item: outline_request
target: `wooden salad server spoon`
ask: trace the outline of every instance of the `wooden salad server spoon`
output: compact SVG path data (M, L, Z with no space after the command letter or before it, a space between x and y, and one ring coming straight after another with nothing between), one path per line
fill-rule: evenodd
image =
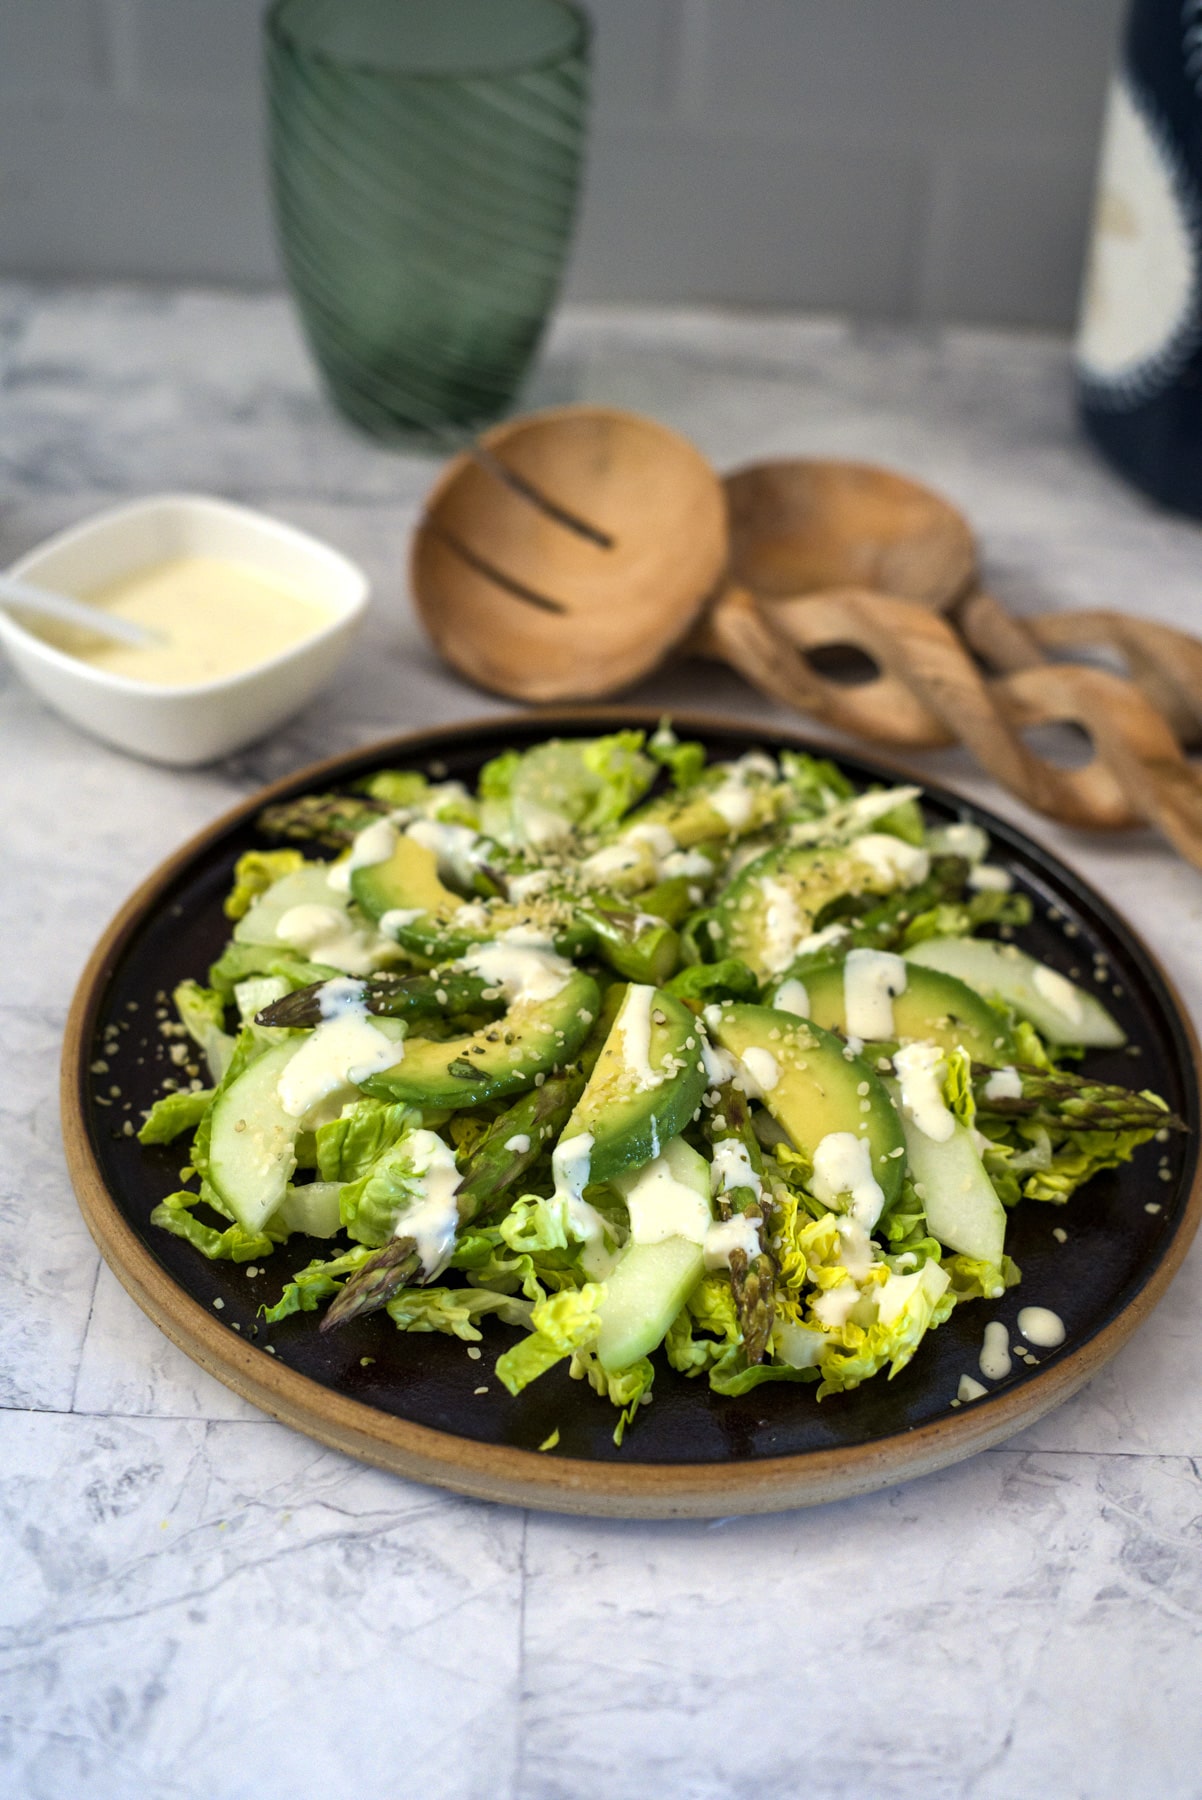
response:
M539 703L610 695L648 674L689 632L723 578L729 548L725 499L718 475L694 445L654 421L615 409L573 406L506 421L481 436L484 451L557 507L596 526L603 544L580 535L466 452L451 460L430 495L411 547L410 579L420 618L446 660L475 684L520 700Z
M1114 829L1145 822L1157 825L1188 859L1202 866L1202 787L1175 734L1195 738L1202 722L1202 645L1185 634L1121 615L1054 614L1019 622L977 585L975 545L968 524L944 498L889 471L853 464L798 459L750 466L727 477L732 533L731 583L702 625L698 647L719 654L778 697L854 734L918 749L963 742L993 775L1039 811L1071 825ZM1067 769L1036 753L1023 736L1032 726L1073 723L1088 733L1095 754L1083 768ZM1053 647L1099 642L1126 660L1133 681L1103 669L1051 661ZM854 686L830 677L813 658L850 648L868 658L876 673ZM952 623L953 618L996 675L987 679ZM1166 695L1174 705L1169 719L1159 708ZM819 572L819 591L803 588Z

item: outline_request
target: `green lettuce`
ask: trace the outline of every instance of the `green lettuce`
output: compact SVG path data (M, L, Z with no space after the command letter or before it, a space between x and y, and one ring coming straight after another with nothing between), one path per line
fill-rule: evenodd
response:
M380 770L356 785L359 791L392 807L403 808L423 805L429 793L429 783L426 777L416 771Z
M319 1127L315 1133L317 1170L322 1181L349 1183L359 1181L369 1174L374 1164L409 1130L420 1123L420 1114L403 1103L366 1098L344 1108L340 1117Z
M242 980L257 976L272 976L284 979L292 991L339 976L342 972L330 966L312 962L283 946L257 945L231 941L209 971L209 982L227 1004L232 1003L235 988Z
M821 1381L817 1398L854 1388L888 1364L892 1378L911 1360L923 1336L948 1318L957 1303L945 1267L931 1259L909 1275L892 1275L875 1296L879 1309L889 1308L887 1316L866 1327L851 1320L831 1335L832 1341L820 1358Z
M289 848L269 851L251 850L239 857L234 870L234 885L224 903L224 912L229 919L238 920L245 916L253 902L279 879L303 866L305 858L299 850Z
M233 1054L234 1037L225 1030L226 1000L216 988L202 986L194 980L188 979L178 984L173 992L173 1001L182 1024L204 1055L214 1082L220 1082Z
M971 935L985 924L1020 928L1029 923L1032 915L1032 905L1028 895L986 888L959 901L943 902L916 915L906 928L902 941L903 948L910 948L925 939Z
M451 1288L445 1287L417 1287L404 1289L386 1305L386 1311L399 1330L410 1332L441 1332L469 1342L479 1342L483 1336L474 1321L487 1314L494 1313L507 1325L529 1325L533 1308L529 1302L506 1293L482 1287Z
M341 1193L342 1222L351 1238L374 1248L380 1248L395 1235L397 1222L413 1201L422 1196L424 1170L414 1170L411 1146L406 1133L383 1151L363 1176L343 1186Z
M279 1240L265 1232L249 1234L237 1222L220 1231L203 1223L195 1217L192 1209L202 1203L223 1211L215 1205L211 1191L203 1187L201 1193L196 1194L183 1190L169 1195L152 1210L150 1222L176 1236L184 1239L210 1260L226 1260L243 1263L270 1255Z
M1064 1133L1063 1142L1053 1150L1050 1165L1045 1169L1037 1169L1022 1181L1022 1193L1025 1198L1059 1204L1065 1203L1073 1193L1095 1174L1129 1161L1138 1147L1155 1137L1155 1129L1125 1131Z
M1021 1271L1009 1256L1003 1256L1000 1266L959 1253L944 1258L943 1267L949 1277L953 1294L958 1303L976 1299L998 1299L1008 1288L1018 1285L1021 1280Z
M260 1308L260 1312L266 1324L273 1324L301 1311L312 1312L323 1302L338 1292L344 1278L356 1272L373 1252L368 1246L358 1246L330 1258L317 1259L295 1274L292 1280L286 1284L280 1298L273 1306Z
M623 1370L607 1372L601 1365L595 1351L586 1346L573 1353L569 1371L574 1379L587 1379L595 1391L621 1409L613 1437L616 1446L621 1447L626 1430L636 1417L639 1407L649 1399L654 1379L654 1368L646 1356Z
M561 1360L590 1347L600 1331L599 1309L606 1292L603 1284L586 1282L582 1287L562 1290L534 1304L530 1317L531 1334L501 1355L495 1366L496 1374L511 1394L515 1395Z
M791 793L789 816L795 818L817 817L829 811L834 805L854 797L855 788L845 775L830 761L787 750L782 752L779 759L781 774Z
M185 1131L196 1128L214 1098L214 1089L194 1091L181 1091L165 1095L153 1104L137 1136L142 1145L168 1144Z
M624 731L596 739L549 740L524 753L508 752L486 765L480 775L481 823L486 833L506 845L537 849L572 830L594 834L614 825L648 789L656 773L656 764L642 753L643 732Z
M675 789L684 789L696 784L705 770L707 758L704 747L698 742L682 742L677 738L669 720L665 718L646 745L647 750L652 757L669 771Z

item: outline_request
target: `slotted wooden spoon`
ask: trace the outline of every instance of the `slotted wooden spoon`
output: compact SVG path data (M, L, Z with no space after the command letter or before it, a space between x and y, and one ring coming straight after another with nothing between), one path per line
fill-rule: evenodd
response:
M1192 861L1202 867L1202 789L1173 728L1202 723L1202 694L1189 677L1202 669L1202 645L1180 633L1116 615L1097 615L1073 635L1050 619L1018 622L979 587L974 534L959 511L932 490L886 469L828 459L782 459L737 470L723 482L692 444L650 420L610 408L569 407L504 423L482 438L487 456L467 452L451 461L431 495L413 543L411 579L420 615L446 659L476 684L530 703L602 697L640 680L678 646L727 661L762 691L855 736L916 749L965 743L992 774L1036 809L1073 826L1114 829L1152 822ZM1056 722L1081 726L1094 750L1084 767L1064 768L1036 752L1023 734ZM1134 681L1097 668L1053 662L1049 652L1087 630L1126 659ZM829 658L852 649L868 659L869 677L852 684L827 668ZM597 526L597 540L568 527L554 509ZM975 650L997 673L984 673L952 621L962 621ZM518 480L500 483L488 462L501 462ZM526 486L553 505L532 506Z
M722 580L729 551L725 500L718 474L688 441L653 421L611 408L569 407L504 422L482 436L485 451L559 507L594 524L611 542L606 547L565 526L465 453L451 460L431 494L412 543L410 577L419 614L439 650L468 680L493 691L531 703L603 697L628 686L654 668L688 633Z

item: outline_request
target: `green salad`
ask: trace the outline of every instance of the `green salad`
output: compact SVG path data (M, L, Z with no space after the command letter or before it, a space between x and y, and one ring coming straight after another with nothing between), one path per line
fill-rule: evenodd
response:
M312 1311L322 1331L378 1309L401 1331L449 1333L474 1344L498 1321L496 1376L515 1395L560 1361L618 1409L617 1440L651 1395L658 1362L733 1396L769 1381L813 1382L818 1399L903 1367L957 1305L996 1298L1021 1278L1005 1247L1008 1211L1022 1201L1061 1204L1092 1176L1178 1123L1156 1095L1092 1081L1077 1066L1088 1049L1122 1045L1125 1034L1095 992L1033 959L1014 940L1031 913L976 824L927 825L917 787L858 791L832 763L788 751L715 762L668 727L548 742L488 762L476 789L398 769L267 809L259 823L274 847L242 856L225 906L233 934L205 980L181 983L173 1001L213 1085L163 1094L138 1133L147 1146L191 1135L184 1185L152 1217L208 1257L247 1263L289 1257L282 1294L264 1321Z

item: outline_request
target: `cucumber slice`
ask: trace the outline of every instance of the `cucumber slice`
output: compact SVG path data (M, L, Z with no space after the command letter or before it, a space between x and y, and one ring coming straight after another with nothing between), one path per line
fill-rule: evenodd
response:
M970 1132L958 1120L951 1136L942 1142L932 1139L902 1114L909 1170L922 1199L930 1234L949 1249L999 1266L1003 1253L1006 1219L1005 1210L988 1177Z
M658 1158L637 1171L619 1176L614 1183L630 1205L633 1237L606 1281L606 1296L598 1312L602 1327L595 1346L602 1366L608 1373L627 1367L657 1347L704 1271L703 1235L712 1214L710 1164L679 1137L672 1140ZM670 1228L683 1223L690 1236Z
M340 1203L341 1183L316 1181L298 1187L288 1186L282 1204L269 1222L289 1232L299 1232L319 1238L331 1238L341 1229Z
M603 1322L595 1347L602 1366L608 1374L623 1369L655 1349L662 1342L672 1322L704 1272L703 1247L678 1236L654 1244L630 1245L606 1282L606 1296L599 1311Z
M233 936L238 943L272 946L282 951L284 947L277 934L277 927L286 913L296 906L314 905L346 911L347 897L331 887L328 880L329 864L310 863L282 877L254 902L245 915L235 926Z
M270 1049L255 1059L216 1101L212 1112L208 1178L239 1224L249 1233L257 1233L285 1199L288 1182L296 1166L296 1142L300 1122L283 1111L278 1092L279 1077L300 1047L295 1039Z
M1035 1026L1049 1043L1104 1048L1118 1047L1126 1042L1126 1033L1094 995L1079 987L1013 945L992 940L962 938L926 939L905 952L906 960L953 975L986 997L997 997Z

